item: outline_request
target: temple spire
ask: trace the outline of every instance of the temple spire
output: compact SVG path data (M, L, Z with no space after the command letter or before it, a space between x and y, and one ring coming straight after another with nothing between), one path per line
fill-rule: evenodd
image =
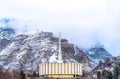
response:
M62 58L61 45L61 33L59 31L59 48L58 59L58 63L62 63L63 62Z

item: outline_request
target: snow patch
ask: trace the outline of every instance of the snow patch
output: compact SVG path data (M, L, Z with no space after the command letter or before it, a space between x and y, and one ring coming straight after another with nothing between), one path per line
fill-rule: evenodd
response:
M16 56L17 60L21 59L22 57L26 52L24 51L20 53Z
M49 58L49 62L57 62L58 61L57 56L58 58L57 53L55 53Z
M93 71L92 70L92 68L87 66L83 66L83 70L87 72Z
M93 52L89 51L89 54L92 55L96 52Z
M5 66L4 67L4 68L9 69L13 69L13 70L17 69L21 69L21 66L19 62L13 62Z

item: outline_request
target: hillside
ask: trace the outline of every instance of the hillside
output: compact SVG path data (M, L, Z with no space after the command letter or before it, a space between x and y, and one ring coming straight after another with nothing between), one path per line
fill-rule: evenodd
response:
M37 72L38 72L38 67L39 63L46 62L56 62L57 58L58 50L58 38L53 36L54 35L50 32L36 32L38 33L31 35L27 35L23 34L16 36L12 41L10 45L5 48L5 49L0 52L0 65L7 69L16 70L18 69L23 70L31 70ZM77 48L78 52L79 53L75 54L74 45L69 43L66 39L62 39L61 41L62 45L62 50L63 58L64 62L78 62L89 65L89 60L87 56L82 50L78 49Z

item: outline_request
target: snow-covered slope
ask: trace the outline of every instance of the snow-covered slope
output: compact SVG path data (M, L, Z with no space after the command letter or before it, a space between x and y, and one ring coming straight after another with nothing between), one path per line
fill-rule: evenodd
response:
M9 26L9 24L10 20L5 18L1 19L0 17L0 51L3 49L10 43L13 36L15 34L15 30Z
M50 32L38 32L35 34L31 35L27 35L23 34L19 35L16 37L15 38L10 45L0 52L0 65L4 67L4 68L16 70L15 69L29 70L38 72L38 69L39 63L43 62L56 62L56 61L58 58L58 38L53 36L54 35ZM62 53L64 62L77 62L88 63L89 61L88 57L79 49L77 49L78 51L79 52L75 55L74 45L69 43L68 42L66 39L62 39L61 41L62 47Z
M92 62L91 63L92 66L94 67L98 65L99 63L99 61L104 61L104 59L108 57L109 58L110 57L111 59L112 55L103 47L105 46L99 43L96 44L92 47L86 51L87 56L88 54L89 60L90 58Z
M6 47L11 41L12 38L15 33L15 31L11 28L0 28L0 51Z

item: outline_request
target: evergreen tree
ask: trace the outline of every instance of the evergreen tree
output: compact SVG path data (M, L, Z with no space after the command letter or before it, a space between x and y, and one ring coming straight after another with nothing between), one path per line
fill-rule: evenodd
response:
M20 79L25 79L25 74L21 69L20 74Z
M102 72L102 76L106 78L108 78L108 71L107 70L103 70Z
M113 66L114 70L114 79L118 79L118 77L120 74L120 61L118 61L114 63L114 68Z
M35 71L33 73L33 77L37 77L35 76L37 75Z
M38 76L36 77L39 77L39 73L35 74Z
M97 75L97 79L102 79L102 76L100 71L98 71Z
M113 74L110 72L108 72L108 79L113 79Z

